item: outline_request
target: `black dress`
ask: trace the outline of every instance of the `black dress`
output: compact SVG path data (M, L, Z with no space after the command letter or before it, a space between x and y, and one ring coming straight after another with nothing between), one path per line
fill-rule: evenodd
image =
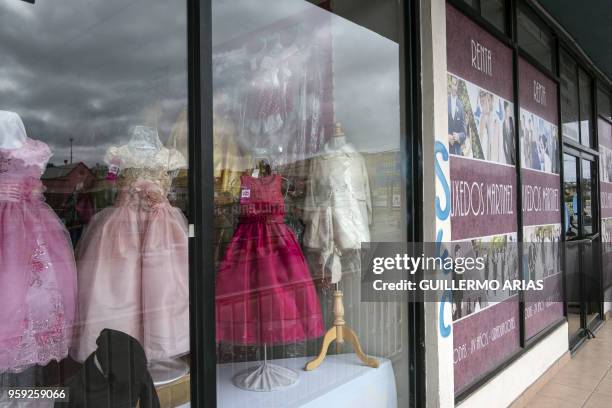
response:
M56 402L54 407L89 408L135 408L139 402L140 408L159 408L160 404L153 382L147 367L147 360L143 349L136 339L122 332L108 329L103 329L96 341L97 349L85 361L80 371L73 377L69 379L66 385L69 389L69 402ZM96 356L99 366L96 364Z

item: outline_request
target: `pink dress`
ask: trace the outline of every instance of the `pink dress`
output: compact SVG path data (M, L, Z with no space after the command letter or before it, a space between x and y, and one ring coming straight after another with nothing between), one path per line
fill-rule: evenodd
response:
M107 328L122 331L140 340L149 360L162 360L188 353L189 348L188 228L186 219L180 209L172 206L166 197L172 180L170 171L187 166L185 160L178 151L162 147L151 155L137 149L133 149L128 145L111 147L107 153L106 162L120 162L122 166L117 183L118 193L114 206L105 209L96 214L84 232L76 250L79 284L78 311L78 330L71 356L78 361L84 361L96 348L96 340L101 330Z
M311 276L299 245L293 233L284 223L284 199L281 192L281 178L275 175L259 178L242 175L241 180L241 213L239 225L226 250L224 258L219 267L216 282L216 341L242 345L284 344L322 336L324 329L319 302Z
M44 203L43 188L40 178L52 153L48 146L41 142L26 138L23 145L16 149L0 149L0 372L18 372L32 365L45 365L53 360L59 361L67 356L72 334L75 310L76 286L76 271L72 247L67 230L49 206Z

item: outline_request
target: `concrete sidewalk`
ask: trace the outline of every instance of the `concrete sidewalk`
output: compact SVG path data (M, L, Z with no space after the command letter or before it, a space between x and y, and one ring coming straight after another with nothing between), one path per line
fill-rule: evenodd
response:
M596 338L589 340L583 345L566 365L562 367L540 391L527 403L526 407L532 408L576 408L580 407L597 408L612 408L612 323L608 322L601 327L595 334Z

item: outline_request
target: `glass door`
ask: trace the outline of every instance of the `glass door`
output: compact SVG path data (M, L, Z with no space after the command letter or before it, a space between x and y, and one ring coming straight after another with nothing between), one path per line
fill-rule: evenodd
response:
M589 332L588 328L599 321L600 316L599 303L595 301L600 290L600 281L598 277L599 265L595 264L596 260L593 247L599 240L596 206L592 206L595 192L596 169L594 159L572 151L564 155L564 166L563 177L566 250L565 266L567 315L569 327L570 346L575 347Z

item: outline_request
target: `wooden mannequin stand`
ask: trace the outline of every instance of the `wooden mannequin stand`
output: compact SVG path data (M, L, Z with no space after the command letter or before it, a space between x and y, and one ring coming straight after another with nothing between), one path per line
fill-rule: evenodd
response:
M347 327L344 317L343 293L339 290L336 284L336 289L333 293L333 314L334 316L333 327L328 330L324 337L323 343L319 355L314 359L307 363L305 367L305 371L311 371L315 369L322 363L326 356L330 345L335 340L338 347L347 340L352 346L356 354L363 363L368 366L374 368L378 368L379 364L378 360L368 356L363 352L358 338L354 331Z

